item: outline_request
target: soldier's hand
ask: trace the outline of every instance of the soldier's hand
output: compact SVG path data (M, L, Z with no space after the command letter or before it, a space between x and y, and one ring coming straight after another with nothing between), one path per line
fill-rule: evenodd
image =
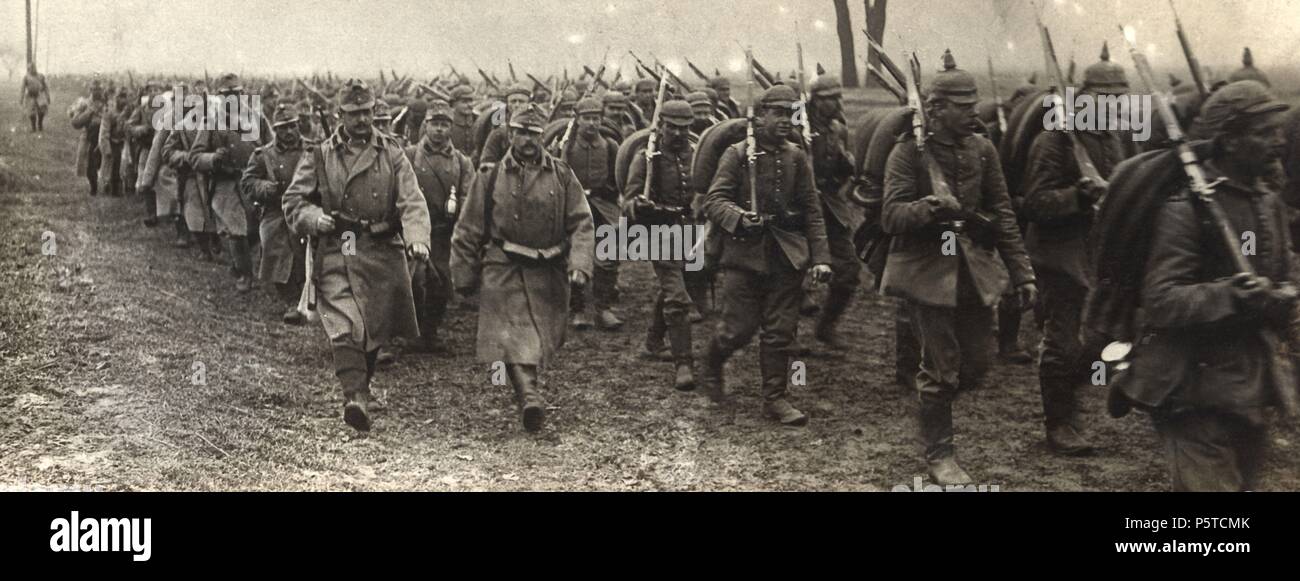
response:
M933 217L939 220L947 220L952 218L960 213L962 209L960 204L955 198L947 197L941 197L934 195L929 195L922 199L930 206Z
M1084 177L1079 180L1076 185L1080 195L1086 199L1089 205L1094 204L1105 196L1107 189L1105 185L1095 182L1091 178Z
M214 164L220 164L226 162L228 159L230 154L228 149L224 147L220 147L215 150L214 155Z
M1037 302L1038 298L1038 289L1034 283L1030 282L1020 285L1017 289L1017 296L1020 307L1022 311L1027 311L1033 308Z
M637 219L636 217L638 204L638 198L633 198L622 205L621 209L623 214L627 219L629 223L635 223Z
M408 256L421 262L428 260L430 252L428 246L422 243L414 243L408 246Z
M579 287L585 287L588 282L588 278L586 274L580 271L570 271L569 278L571 285Z
M755 212L747 211L742 214L740 225L743 232L750 232L762 229L764 226L764 218Z
M829 283L833 277L833 270L829 265L823 264L817 264L812 267L811 274L813 282L820 285Z
M328 234L334 231L336 225L334 219L328 215L322 215L317 218L315 225L315 230L317 234Z

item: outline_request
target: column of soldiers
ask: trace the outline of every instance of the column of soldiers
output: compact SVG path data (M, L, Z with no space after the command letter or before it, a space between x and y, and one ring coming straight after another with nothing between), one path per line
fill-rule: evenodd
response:
M811 147L801 148L791 137L798 94L779 82L754 99L754 147L741 142L724 150L706 191L692 191L696 139L722 120L742 115L725 78L658 105L657 156L634 155L622 188L614 177L619 145L655 118L654 82L616 83L603 93L565 88L550 112L550 98L519 84L502 91L504 122L480 134L473 87L453 85L445 96L388 110L365 82L350 80L336 93L337 119L319 101L283 102L270 109L267 140L246 143L233 131L154 128L150 116L180 105L171 96L192 90L207 100L207 83L145 86L146 103L96 83L71 117L84 132L77 163L93 194L133 187L144 196L147 225L173 220L178 248L197 244L204 257L226 256L241 294L251 289L253 237L260 248L259 280L275 286L286 324L304 321L298 305L310 245L320 314L344 398L343 420L360 431L371 429L373 401L368 388L387 347L403 343L415 351L447 352L441 326L454 292L480 301L476 353L482 363L504 362L524 429L543 429L547 406L539 375L564 345L567 328L618 331L618 263L595 256L595 228L628 223L711 227L712 273L698 277L675 259L651 262L657 284L645 345L646 356L674 362L673 389L690 392L699 383L711 401L730 404L723 371L730 357L758 335L762 413L782 425L805 426L810 418L791 402L788 386L806 277L831 287L813 331L817 341L842 354L852 348L836 330L862 281L852 238L864 216L848 196L855 180L838 80L825 74L808 86ZM928 123L924 150L908 132L891 149L885 171L878 226L891 237L880 292L900 299L919 346L919 362L899 362L917 392L919 431L928 470L938 484L966 484L973 480L956 459L953 401L988 372L995 344L1005 356L1019 345L1005 330L1014 313L1037 304L1043 330L1038 366L1047 447L1062 456L1090 454L1080 399L1104 340L1085 328L1085 306L1097 283L1088 248L1101 204L1113 188L1085 177L1073 147L1081 147L1105 183L1138 149L1121 131L1045 131L1033 138L1024 168L1006 168L977 119L976 81L946 53L943 70L929 77L922 102ZM1208 141L1206 166L1233 227L1260 236L1251 274L1237 273L1205 229L1189 191L1173 192L1158 210L1141 296L1146 337L1165 347L1151 357L1179 373L1127 383L1116 400L1149 411L1168 449L1173 486L1178 490L1249 489L1256 485L1265 443L1263 412L1294 379L1279 373L1259 330L1271 321L1289 321L1294 300L1289 233L1274 177L1284 143L1282 105L1268 91L1266 78L1248 63L1202 105L1196 129ZM1126 73L1104 50L1101 61L1084 70L1082 94L1117 97L1131 92ZM690 324L702 320L714 274L720 284L718 320L697 358ZM542 140L548 122L575 117L573 135L550 151ZM211 87L218 95L242 92L238 77L228 73ZM42 80L24 80L23 98L39 104ZM937 196L930 172L938 169L953 196ZM1015 191L1009 191L1005 172L1024 172ZM586 313L586 293L594 295L595 320Z

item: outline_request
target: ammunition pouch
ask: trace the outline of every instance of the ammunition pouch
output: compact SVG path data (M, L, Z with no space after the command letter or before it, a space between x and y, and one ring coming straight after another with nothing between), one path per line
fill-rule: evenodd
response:
M648 226L681 224L690 220L693 212L690 207L669 206L651 202L638 202L635 211L635 219L630 223Z
M335 222L335 232L349 231L366 235L375 240L386 240L391 238L399 232L399 228L390 222L381 220L375 221L359 219L343 213L335 211L330 213Z
M501 239L495 239L491 241L500 248L507 257L516 262L532 266L553 265L557 263L563 265L567 263L568 251L567 243L565 243L542 249L535 248Z

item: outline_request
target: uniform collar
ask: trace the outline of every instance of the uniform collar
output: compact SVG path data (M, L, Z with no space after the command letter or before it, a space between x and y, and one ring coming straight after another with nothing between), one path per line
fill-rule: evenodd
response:
M513 154L513 148L510 148L503 157L501 163L507 169L522 169L523 165L516 160ZM538 165L543 169L550 170L554 170L554 159L543 150L541 153L541 160Z
M426 137L421 137L421 147L426 154L431 155L439 155L451 158L454 148L450 139L442 148L435 148L430 140Z
M1228 177L1220 169L1216 161L1212 159L1202 165L1207 182L1213 183L1218 180L1223 180L1214 187L1220 190L1228 190L1252 196L1261 196L1273 192L1266 175L1258 177L1254 184L1246 184Z

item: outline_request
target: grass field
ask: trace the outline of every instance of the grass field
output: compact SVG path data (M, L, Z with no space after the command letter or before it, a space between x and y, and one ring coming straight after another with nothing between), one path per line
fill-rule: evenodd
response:
M915 397L893 385L893 302L876 296L860 296L843 330L857 348L847 360L808 359L808 386L796 388L794 402L813 416L807 429L781 428L760 417L755 345L737 355L727 372L738 402L732 411L711 410L700 396L671 391L671 364L645 362L636 356L648 322L652 273L645 263L624 267L620 313L629 323L623 332L571 334L560 358L545 375L544 393L554 408L542 434L522 433L507 390L490 384L488 367L473 361L474 313L454 308L450 322L451 357L411 356L377 375L375 389L386 406L370 436L358 436L340 420L341 399L320 327L286 327L278 322L279 309L266 290L238 298L225 268L168 245L170 230L143 228L138 198L90 198L73 165L77 135L62 114L74 95L56 92L46 135L30 136L12 98L0 106L0 211L0 440L0 487L24 489L185 490L887 490L925 476L914 420ZM1061 459L1046 452L1034 368L998 366L984 389L963 395L956 404L958 456L977 481L1009 491L1157 491L1167 487L1162 455L1148 420L1137 414L1116 422L1103 415L1103 392L1088 392L1086 406L1098 455L1079 459ZM1276 430L1265 482L1269 490L1300 490L1297 432ZM42 241L52 235L58 254L42 255ZM712 329L701 324L694 335L699 349ZM850 113L859 112L865 97L853 95ZM199 363L207 376L203 385L192 381ZM16 95L16 86L0 84L0 94ZM1036 344L1027 320L1025 344Z

